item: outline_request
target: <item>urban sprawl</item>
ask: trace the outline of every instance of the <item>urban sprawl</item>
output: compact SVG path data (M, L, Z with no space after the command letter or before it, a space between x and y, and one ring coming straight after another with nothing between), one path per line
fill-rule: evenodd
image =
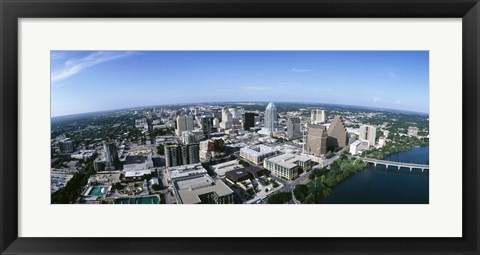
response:
M391 154L408 150L416 146L428 146L428 115L401 112L350 107L322 107L309 105L280 103L221 103L148 107L52 118L51 159L51 193L52 203L109 204L214 204L315 203L329 195L333 187L365 167L370 159L380 160Z

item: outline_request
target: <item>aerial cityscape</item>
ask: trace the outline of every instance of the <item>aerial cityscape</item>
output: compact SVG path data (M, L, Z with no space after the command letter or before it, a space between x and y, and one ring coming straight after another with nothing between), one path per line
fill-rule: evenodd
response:
M142 51L136 52L110 51L51 51L52 116L51 121L51 204L429 204L429 173L428 52L418 51L213 51Z

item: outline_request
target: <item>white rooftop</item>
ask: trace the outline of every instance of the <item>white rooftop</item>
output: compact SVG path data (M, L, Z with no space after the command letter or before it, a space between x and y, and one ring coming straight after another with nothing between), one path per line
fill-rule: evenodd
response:
M223 196L228 195L234 192L224 183L220 180L213 180L213 178L207 175L205 175L200 177L192 179L181 181L176 182L179 188L178 193L183 204L193 204L201 202L199 195L206 194L214 192L219 196Z
M308 157L300 155L296 155L287 153L285 154L279 155L274 157L268 158L267 161L271 162L286 168L289 169L296 167L298 165L294 162L301 161L305 162L311 159L308 158Z
M173 180L184 177L207 174L207 170L202 167L200 163L195 164L185 165L174 167L169 168L169 174L171 179Z
M241 151L243 151L249 154L259 156L269 153L274 152L275 150L267 146L263 145L257 145L259 146L251 147L246 147L241 149Z

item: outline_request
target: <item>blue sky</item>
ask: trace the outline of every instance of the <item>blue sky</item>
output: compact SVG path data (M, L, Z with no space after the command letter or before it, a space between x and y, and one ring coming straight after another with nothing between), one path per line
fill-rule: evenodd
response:
M366 106L429 113L429 56L427 51L137 51L51 51L51 102L52 116L143 106L167 104L221 101L257 101L321 103Z

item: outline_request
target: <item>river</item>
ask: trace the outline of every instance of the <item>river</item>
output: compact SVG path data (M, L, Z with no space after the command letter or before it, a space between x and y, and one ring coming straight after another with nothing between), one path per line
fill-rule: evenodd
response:
M322 199L319 203L326 204L429 204L429 177L428 170L422 173L421 170L415 169L411 172L407 169L403 169L399 170L395 167L390 167L387 169L383 166L377 166L369 165L358 173L348 178L332 190L332 194L326 198ZM384 159L392 161L412 163L425 164L429 164L429 146L424 147L416 147L409 151L393 154Z

